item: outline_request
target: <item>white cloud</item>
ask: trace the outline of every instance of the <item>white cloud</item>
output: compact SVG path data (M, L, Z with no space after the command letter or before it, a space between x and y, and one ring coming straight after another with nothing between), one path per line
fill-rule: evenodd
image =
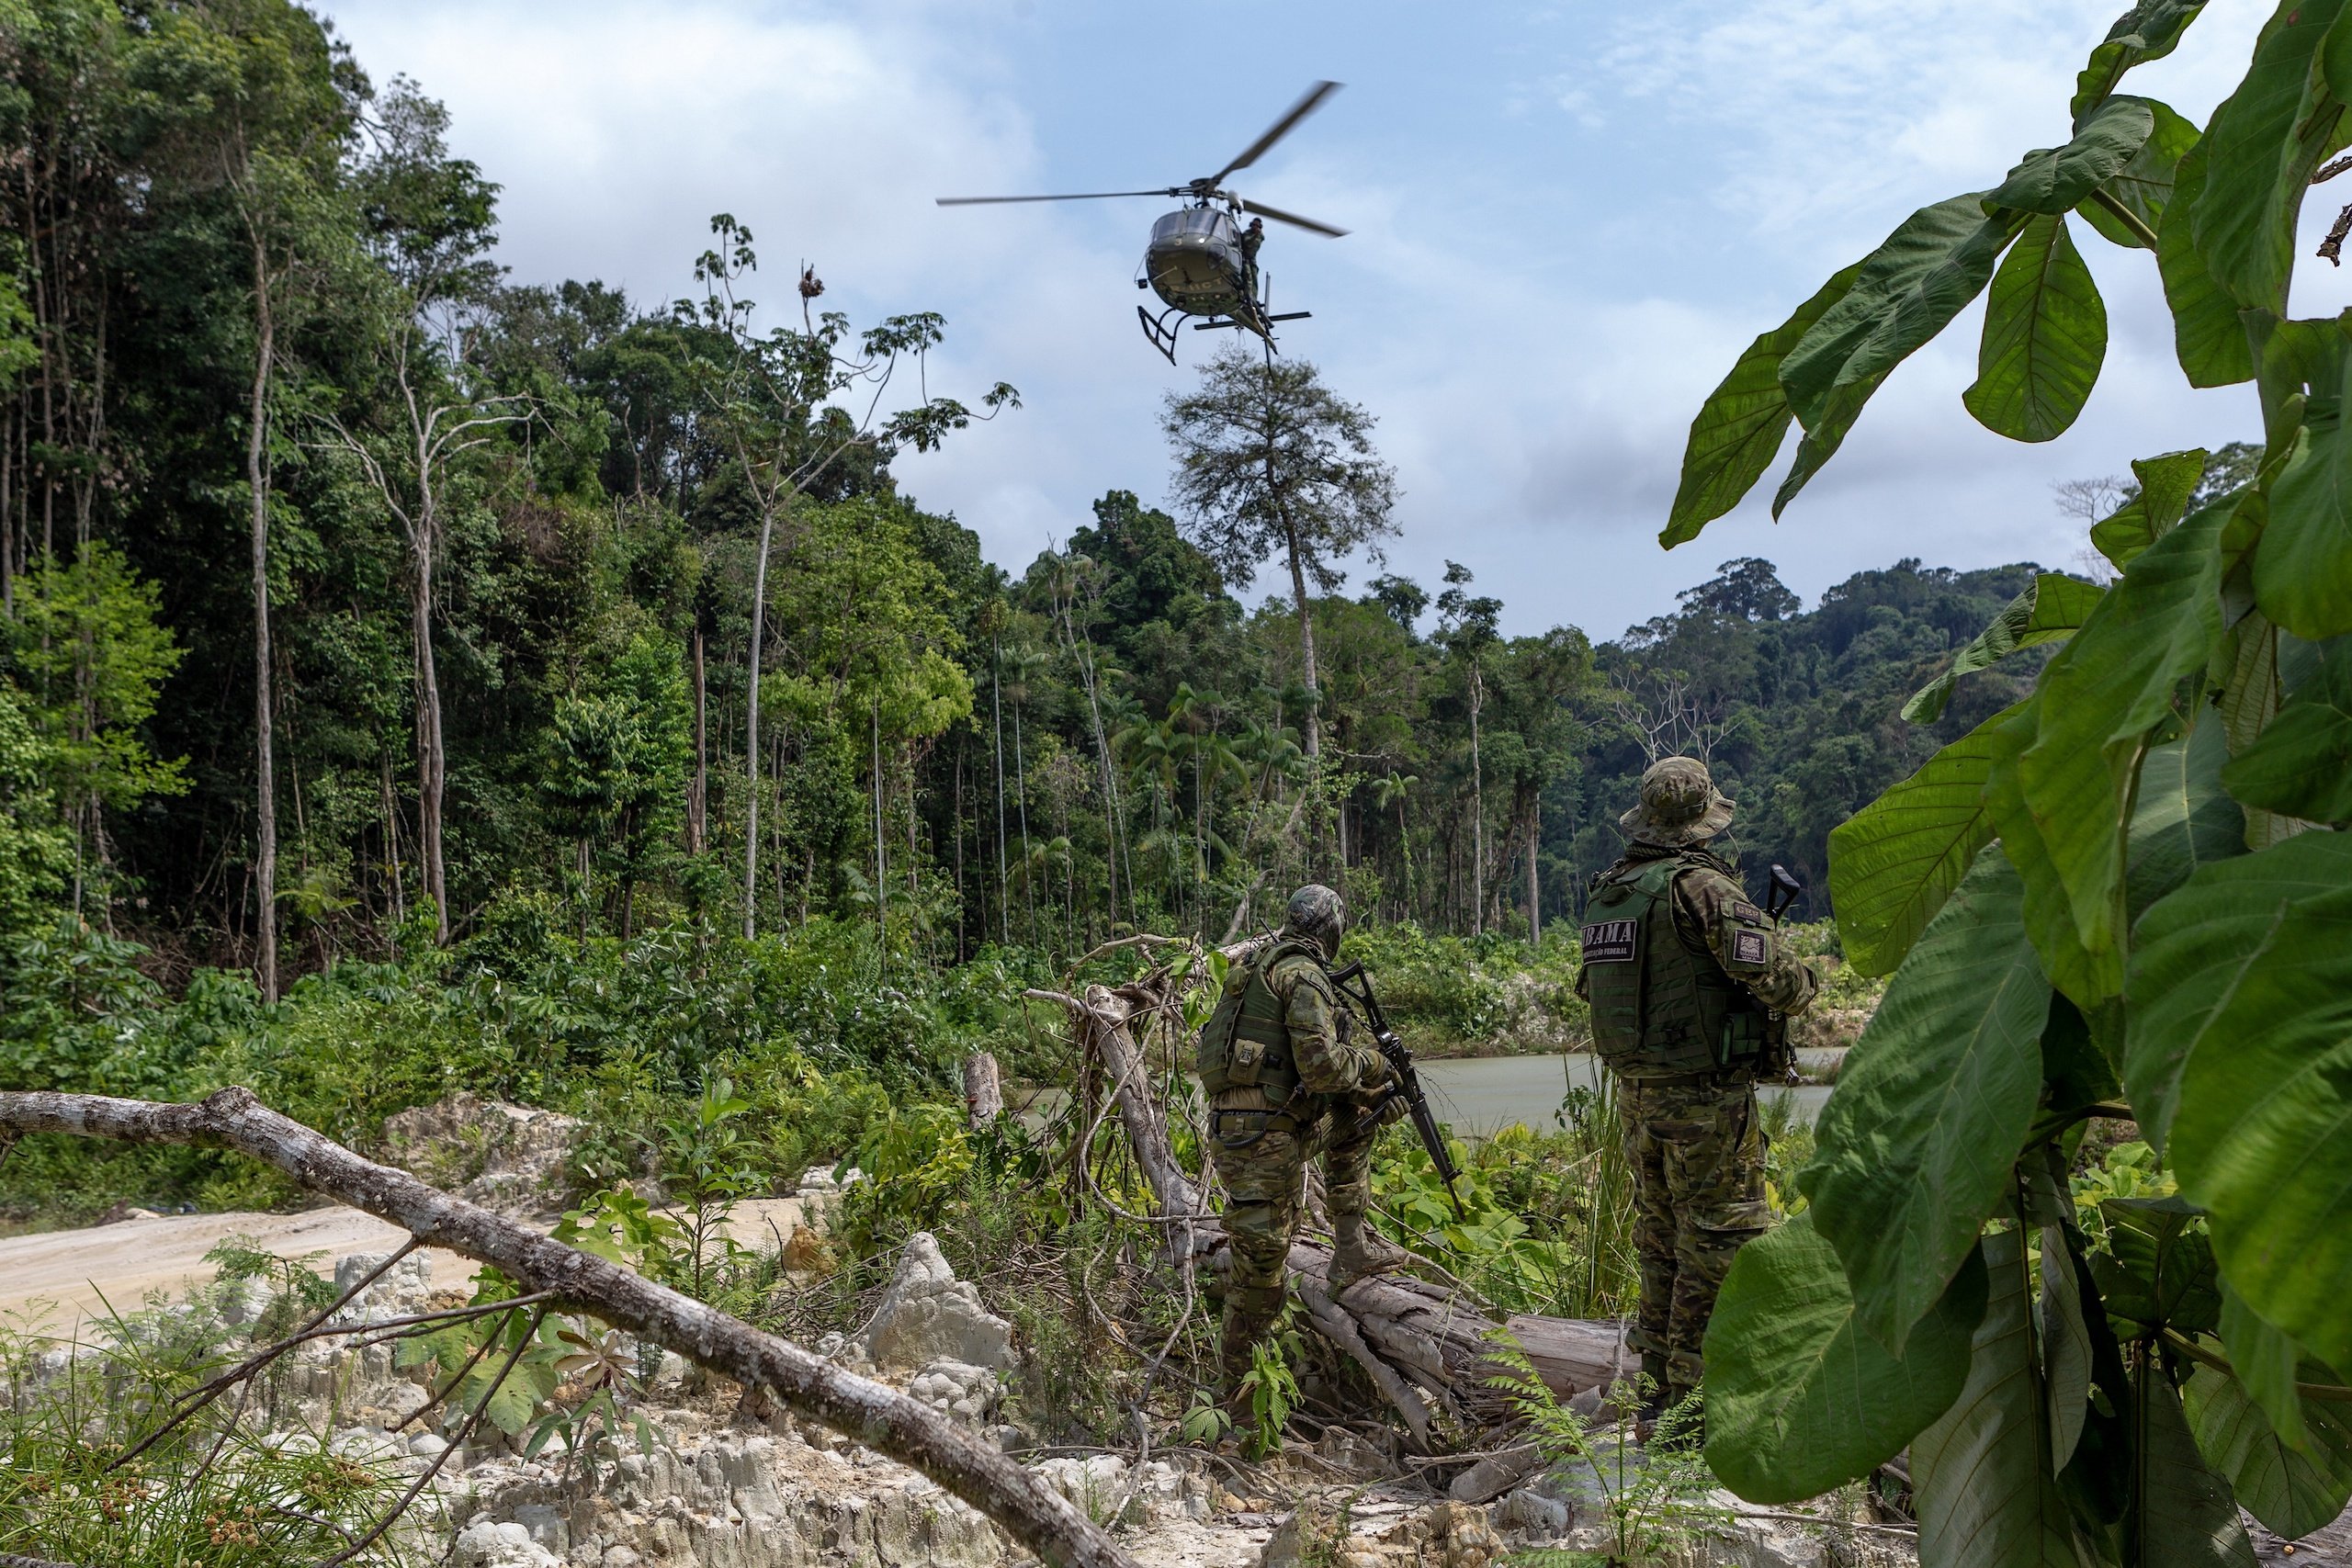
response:
M1395 566L1427 579L1459 558L1506 601L1513 632L1570 619L1604 637L1659 611L1725 557L1764 553L1804 592L1909 553L1951 565L2070 558L2080 533L2050 507L2051 479L2120 470L2132 456L2246 434L2245 398L2182 388L2145 257L2086 239L2117 333L2099 390L2077 429L2048 446L2020 447L1983 433L1957 404L1973 371L1973 316L1895 374L1838 457L1776 528L1760 496L1680 551L1655 547L1690 416L1745 343L1918 204L1992 183L2029 147L2062 137L2072 72L2121 0L1668 0L1642 7L1567 7L1532 20L1464 11L1436 30L1417 13L1306 6L1280 63L1290 79L1351 73L1350 94L1249 177L1250 192L1354 230L1336 243L1281 231L1265 254L1281 303L1314 310L1284 340L1373 411L1405 491ZM1136 341L1132 276L1149 203L937 209L933 197L1053 188L1065 168L1156 170L1167 146L1223 145L1222 121L1183 119L1186 83L1135 74L1162 43L1156 17L1047 0L1042 17L1008 6L589 0L560 8L436 0L345 0L334 9L372 72L409 71L453 107L457 147L504 185L503 255L526 280L599 276L650 303L686 290L710 212L731 210L759 234L764 288L786 298L792 263L810 258L853 318L935 308L952 323L930 385L967 397L1000 378L1019 385L1029 406L899 468L910 491L978 530L992 558L1016 571L1114 486L1157 497L1167 471L1156 410L1212 340L1185 333L1186 369L1172 369ZM2132 85L2200 118L2235 79L2267 6L2215 0L2178 55L2137 73ZM2352 293L2323 267L2303 281L2305 310Z

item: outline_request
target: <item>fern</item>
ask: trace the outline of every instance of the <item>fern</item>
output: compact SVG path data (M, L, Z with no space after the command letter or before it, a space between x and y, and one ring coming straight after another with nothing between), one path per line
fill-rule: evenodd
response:
M1600 1419L1594 1425L1558 1400L1516 1341L1501 1330L1490 1337L1497 1370L1487 1383L1507 1396L1549 1470L1589 1474L1600 1496L1611 1545L1600 1554L1571 1550L1545 1550L1522 1554L1514 1560L1529 1568L1631 1568L1677 1556L1702 1538L1726 1529L1732 1518L1729 1509L1714 1500L1715 1482L1694 1441L1703 1416L1702 1395L1698 1391L1659 1414L1645 1444L1636 1440L1642 1404L1656 1394L1655 1382L1643 1375L1614 1384L1603 1396ZM1606 1445L1595 1441L1596 1432L1611 1434Z

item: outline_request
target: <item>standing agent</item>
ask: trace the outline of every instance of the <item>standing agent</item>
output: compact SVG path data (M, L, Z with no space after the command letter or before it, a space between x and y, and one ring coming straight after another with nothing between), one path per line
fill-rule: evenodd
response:
M1720 1286L1738 1248L1770 1224L1763 1186L1765 1143L1758 1120L1755 1080L1788 1066L1784 1020L1813 1004L1820 976L1785 949L1775 920L1746 897L1731 862L1706 846L1728 826L1736 804L1716 791L1703 762L1672 756L1653 763L1641 778L1639 804L1619 819L1630 842L1618 861L1593 879L1587 903L1577 990L1590 1004L1596 1049L1616 1075L1627 1156L1634 1174L1641 1307L1628 1339L1657 1388L1655 1408L1671 1408L1700 1383L1703 1337Z
M1228 1196L1222 1218L1233 1256L1221 1322L1220 1358L1227 1409L1237 1428L1247 1423L1243 1382L1253 1367L1253 1349L1279 1314L1284 1297L1284 1263L1300 1223L1306 1159L1319 1149L1335 1241L1328 1281L1334 1294L1385 1266L1368 1247L1364 1219L1370 1198L1370 1154L1375 1130L1363 1127L1363 1113L1389 1080L1389 1067L1375 1046L1351 1041L1328 966L1337 957L1345 920L1340 895L1317 884L1294 893L1277 940L1229 970L1219 1001L1200 1036L1197 1068L1207 1100L1216 1165Z

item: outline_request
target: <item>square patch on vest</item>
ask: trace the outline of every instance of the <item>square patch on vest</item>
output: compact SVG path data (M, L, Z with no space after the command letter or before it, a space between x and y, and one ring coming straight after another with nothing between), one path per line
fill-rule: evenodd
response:
M1635 958L1639 922L1633 919L1617 919L1585 925L1581 931L1582 961L1588 964L1604 963L1632 963Z
M1730 957L1731 964L1761 967L1769 963L1769 943L1763 932L1743 930L1734 933Z

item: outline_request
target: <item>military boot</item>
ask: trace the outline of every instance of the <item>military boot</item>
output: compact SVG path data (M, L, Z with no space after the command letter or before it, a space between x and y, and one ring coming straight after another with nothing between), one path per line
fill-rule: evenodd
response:
M1369 1229L1362 1213L1338 1213L1333 1216L1335 1245L1327 1270L1327 1286L1334 1297L1367 1277L1394 1271L1406 1262L1409 1256Z
M1250 1393L1246 1382L1254 1368L1254 1349L1277 1318L1283 1300L1281 1287L1228 1287L1220 1329L1219 1356L1225 1412L1237 1438L1253 1426Z

